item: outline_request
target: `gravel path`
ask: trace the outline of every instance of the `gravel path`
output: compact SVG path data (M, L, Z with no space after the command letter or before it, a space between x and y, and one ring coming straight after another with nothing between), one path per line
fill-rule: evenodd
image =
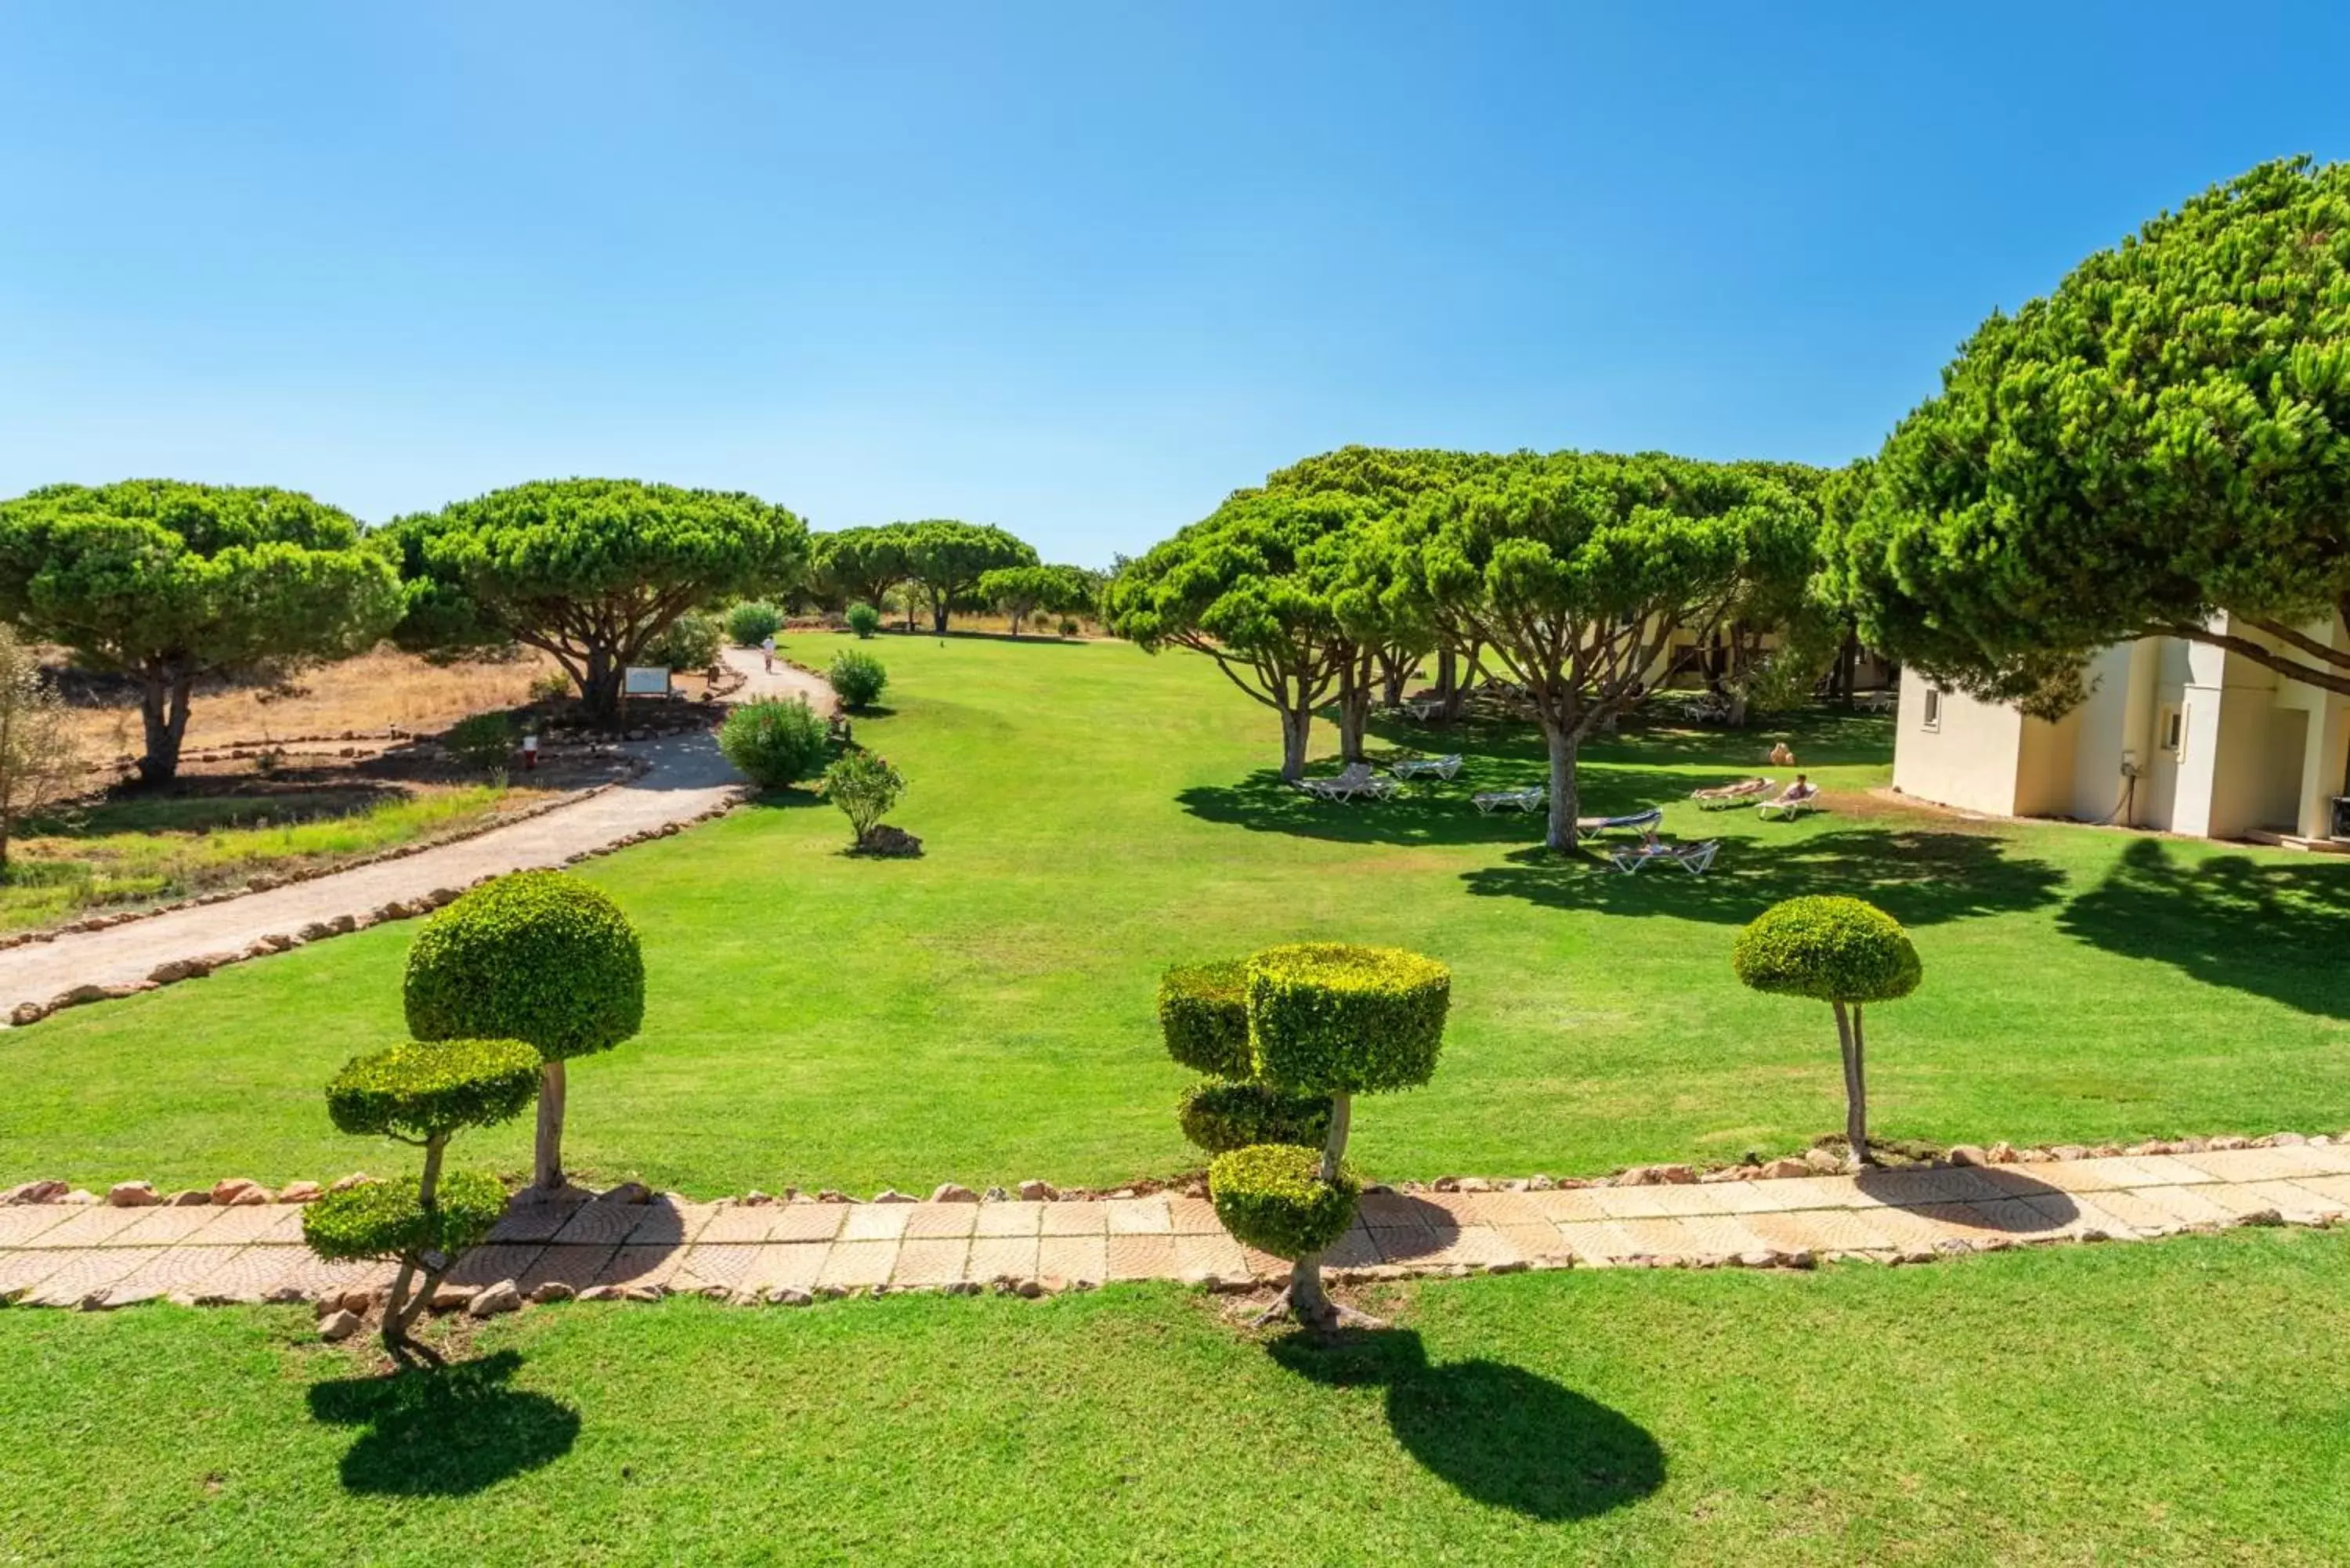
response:
M1841 1257L1908 1263L2019 1245L2136 1241L2241 1224L2330 1225L2350 1210L2350 1147L2313 1143L2268 1148L1727 1182L1518 1191L1366 1194L1354 1226L1324 1257L1338 1280L1566 1267L1688 1266L1807 1267ZM689 1291L742 1303L889 1290L1015 1288L1027 1294L1118 1280L1171 1279L1236 1288L1279 1283L1289 1266L1234 1241L1202 1198L1176 1195L1054 1201L962 1201L694 1203L633 1188L594 1200L575 1190L547 1202L518 1198L496 1232L450 1277L448 1305L509 1281L494 1305L586 1293L640 1299ZM117 1208L90 1199L0 1207L0 1303L101 1309L161 1297L201 1303L370 1296L390 1282L390 1264L324 1264L301 1245L299 1202L270 1200L226 1183L207 1204Z
M78 986L136 984L166 961L242 950L263 938L299 934L303 929L517 869L561 865L567 858L643 831L697 818L727 802L743 781L706 734L630 744L623 749L650 764L641 776L522 822L421 853L208 905L0 951L0 1018L23 1002L45 1003ZM724 658L747 679L739 697L806 695L821 711L831 711L833 696L821 679L779 663L772 673L763 671L757 652L729 649Z

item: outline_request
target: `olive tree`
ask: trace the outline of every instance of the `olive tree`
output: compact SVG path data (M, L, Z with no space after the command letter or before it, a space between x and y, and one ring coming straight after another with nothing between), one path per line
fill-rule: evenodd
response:
M644 1011L644 971L639 935L618 905L594 886L558 871L525 870L497 878L469 891L426 921L408 956L403 997L407 1025L417 1039L503 1038L525 1040L541 1056L534 1184L547 1190L565 1185L561 1152L568 1059L610 1049L639 1031Z
M144 749L138 764L142 782L161 784L175 779L195 685L206 677L344 657L364 650L390 630L401 615L402 591L390 556L367 540L351 516L296 492L150 480L95 486L56 484L0 504L0 615L32 639L63 644L84 668L129 676L140 686Z
M615 480L575 479L529 483L393 523L389 529L411 587L411 604L398 635L409 646L444 649L520 642L549 652L573 679L589 712L608 724L619 717L623 672L686 611L733 597L763 593L795 577L807 558L807 531L794 514L749 495Z
M449 1271L496 1225L505 1208L505 1192L492 1175L442 1170L449 1137L464 1127L494 1126L512 1119L528 1106L538 1081L538 1052L517 1040L450 1039L404 1044L349 1061L329 1084L326 1096L332 1122L345 1133L389 1137L423 1149L423 1168L414 1187L397 1181L369 1182L329 1194L305 1209L301 1220L305 1241L325 1261L386 1259L399 1265L383 1313L381 1334L386 1351L403 1366L441 1366L443 1358L409 1332Z
M1906 417L1883 446L1868 496L1830 551L1835 596L1856 614L1863 639L1952 686L2053 717L2081 699L2084 660L2114 643L2158 635L2222 648L2279 674L2336 693L2350 694L2350 164L2267 162L2147 223L2132 239L2085 259L2047 296L1986 320L1943 372L1940 392Z
M1864 1012L1866 1003L1899 999L1914 991L1921 980L1921 962L1908 937L1889 915L1861 899L1837 895L1790 898L1770 909L1742 930L1733 947L1732 964L1742 982L1757 991L1830 1002L1837 1023L1847 1098L1846 1138L1854 1160L1872 1164L1866 1131Z
M1321 1149L1282 1144L1254 1144L1218 1156L1210 1168L1210 1195L1222 1222L1237 1239L1293 1262L1290 1283L1267 1317L1286 1310L1304 1324L1323 1329L1351 1314L1330 1302L1321 1283L1321 1255L1350 1224L1361 1182L1345 1160L1354 1096L1403 1089L1427 1083L1437 1066L1449 1006L1451 976L1444 964L1399 950L1335 944L1297 944L1264 949L1247 961L1245 1002L1251 1064L1255 1079L1284 1090L1329 1099L1327 1129Z

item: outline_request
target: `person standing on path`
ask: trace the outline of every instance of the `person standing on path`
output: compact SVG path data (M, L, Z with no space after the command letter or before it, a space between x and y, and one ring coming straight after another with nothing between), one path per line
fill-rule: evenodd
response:
M775 640L774 634L770 633L764 638L761 645L764 671L772 674Z

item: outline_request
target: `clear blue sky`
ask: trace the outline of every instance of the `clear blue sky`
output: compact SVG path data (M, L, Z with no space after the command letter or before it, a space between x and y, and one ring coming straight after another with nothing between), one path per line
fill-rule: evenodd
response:
M2197 190L2270 155L2350 156L2350 5L1538 5L601 4L0 4L0 495L47 482L158 474L303 487L374 521L534 476L599 472L757 491L827 527L931 514L1003 523L1056 557L1097 563L1160 537L1273 467L1339 443L1637 448L1837 462L1873 447L1983 314L2043 291L2077 258Z

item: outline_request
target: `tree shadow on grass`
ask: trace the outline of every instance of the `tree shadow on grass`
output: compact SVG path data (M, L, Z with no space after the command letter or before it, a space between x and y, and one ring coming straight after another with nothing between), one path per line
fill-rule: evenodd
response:
M1410 1330L1349 1331L1325 1338L1305 1332L1274 1341L1270 1353L1279 1365L1315 1382L1336 1386L1384 1386L1386 1418L1395 1438L1419 1463L1474 1501L1549 1521L1587 1518L1632 1503L1658 1490L1665 1478L1664 1452L1650 1433L1619 1412L1523 1368L1484 1359L1430 1365L1419 1334Z
M1649 866L1632 876L1617 872L1604 859L1565 857L1537 846L1511 854L1503 865L1471 869L1462 878L1471 895L1520 898L1547 907L1621 915L1659 915L1723 923L1744 923L1783 899L1804 895L1849 895L1875 902L1905 924L1919 925L2036 909L2058 900L2064 874L2048 862L2015 854L2008 841L1990 833L1856 826L1797 836L1726 837L1710 870L1694 877L1672 864Z
M2304 1012L2334 1019L2350 1019L2350 865L2321 856L2289 861L2231 856L2206 858L2178 856L2159 839L2141 838L2130 844L2100 885L2074 900L2059 919L2060 929L2116 955L2160 961L2205 983L2264 996Z
M352 1492L397 1496L466 1497L515 1475L540 1468L569 1451L581 1427L577 1411L546 1396L504 1386L522 1364L520 1355L509 1350L433 1372L336 1380L314 1385L307 1396L313 1417L322 1421L368 1427L340 1462L342 1485Z

